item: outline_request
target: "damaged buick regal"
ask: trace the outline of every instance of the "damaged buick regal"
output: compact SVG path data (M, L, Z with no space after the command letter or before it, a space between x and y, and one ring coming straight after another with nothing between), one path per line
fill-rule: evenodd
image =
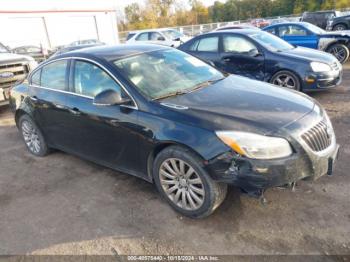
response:
M155 184L159 192L172 207L183 215L195 218L208 216L224 201L229 184L239 187L243 192L258 196L268 188L290 184L302 179L315 179L326 174L332 174L334 162L339 151L331 122L324 109L316 102L304 94L234 75L224 75L216 69L192 56L171 48L153 45L121 45L112 47L95 47L67 53L48 60L31 73L26 81L11 90L11 103L17 126L29 151L36 156L45 156L53 149L61 150L110 168L139 177Z

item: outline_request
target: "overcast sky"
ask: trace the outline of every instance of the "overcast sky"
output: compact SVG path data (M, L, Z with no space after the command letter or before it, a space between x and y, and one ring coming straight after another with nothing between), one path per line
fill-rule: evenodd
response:
M102 9L117 8L121 10L127 5L131 3L136 2L141 4L145 2L145 0L0 0L0 11L3 10L50 10L54 9L58 10L67 9ZM204 4L208 6L214 3L216 0L201 0ZM183 2L187 3L187 0L177 0L175 1Z

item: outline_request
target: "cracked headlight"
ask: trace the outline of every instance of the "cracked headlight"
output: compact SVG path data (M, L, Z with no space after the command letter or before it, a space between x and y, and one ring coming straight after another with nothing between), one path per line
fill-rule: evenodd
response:
M316 72L325 72L332 71L332 68L327 64L319 62L311 62L310 65L313 71Z
M252 133L229 131L219 131L215 133L222 141L236 152L240 154L249 158L256 159L274 159L279 158L286 157L292 154L292 149L288 141L285 139L277 137L264 136L262 135Z

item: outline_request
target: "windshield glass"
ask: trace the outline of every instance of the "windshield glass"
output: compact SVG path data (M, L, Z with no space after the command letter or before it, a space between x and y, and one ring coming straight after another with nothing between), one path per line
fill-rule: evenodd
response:
M285 41L276 36L266 32L257 31L255 34L255 32L250 34L250 37L269 50L274 52L281 51L289 50L294 48L294 47Z
M9 52L6 47L2 44L0 42L0 53L8 53Z
M174 39L180 38L184 36L183 34L178 31L174 30L167 30L162 32L165 36L166 34L166 37L173 40Z
M145 97L152 99L158 99L172 94L188 92L197 88L201 84L210 81L214 81L224 78L223 74L214 68L196 58L178 50L172 49L163 49L129 57L114 61L116 66L137 88Z
M316 34L322 34L326 33L326 31L312 24L308 23L304 23L304 26L310 31Z

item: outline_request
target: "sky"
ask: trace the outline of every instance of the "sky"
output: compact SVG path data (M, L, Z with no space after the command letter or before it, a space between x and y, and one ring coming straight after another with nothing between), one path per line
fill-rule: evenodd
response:
M13 11L20 10L20 11L27 10L48 10L79 9L107 9L111 8L116 9L123 10L125 6L131 3L136 2L141 4L145 2L145 0L0 0L0 10L15 10ZM200 0L207 6L212 5L216 0ZM175 0L181 2L189 2L186 0Z

